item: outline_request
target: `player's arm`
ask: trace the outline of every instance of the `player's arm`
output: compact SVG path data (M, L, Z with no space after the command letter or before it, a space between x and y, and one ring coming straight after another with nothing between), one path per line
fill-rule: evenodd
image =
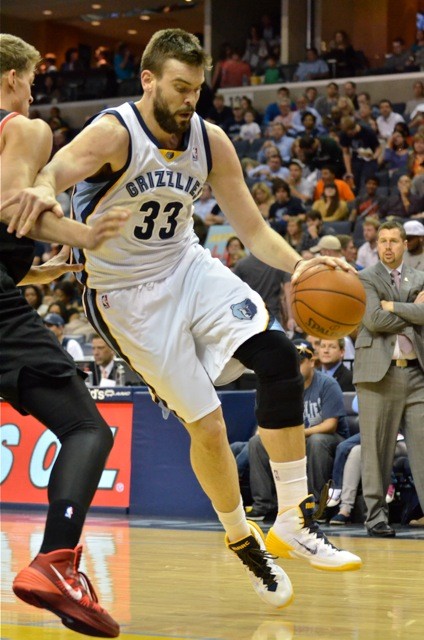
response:
M51 210L53 206L59 206L55 199L56 195L72 186L78 182L98 173L106 166L113 171L119 170L126 163L129 141L128 131L112 116L105 116L81 131L69 144L62 148L40 172L34 181L28 183L18 192L12 198L4 199L3 208L6 212L8 207L13 206L14 212L8 226L9 233L16 230L18 236L27 235L41 213Z
M275 268L293 273L297 264L296 273L292 281L295 281L303 269L312 264L325 263L335 267L339 266L345 270L350 270L346 262L337 259L325 257L314 258L306 263L296 251L277 233L268 226L259 211L244 180L240 163L232 143L220 128L207 123L207 129L211 147L212 161L212 168L208 181L211 185L217 201L226 218L241 240L258 259Z

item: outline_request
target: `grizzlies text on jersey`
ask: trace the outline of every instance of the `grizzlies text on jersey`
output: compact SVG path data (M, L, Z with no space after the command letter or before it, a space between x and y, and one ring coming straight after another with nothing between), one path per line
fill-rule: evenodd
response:
M199 242L193 230L193 202L199 195L211 169L211 157L209 143L204 122L197 114L193 115L183 150L162 149L147 127L134 103L128 102L114 109L106 110L96 117L112 113L128 131L130 138L127 162L122 170L106 177L90 178L76 185L72 200L74 217L79 221L89 224L115 206L124 206L133 210L121 236L107 242L100 248L83 256L81 251L78 255L78 262L85 262L85 272L81 276L82 282L92 289L110 290L163 279L173 272L189 246Z

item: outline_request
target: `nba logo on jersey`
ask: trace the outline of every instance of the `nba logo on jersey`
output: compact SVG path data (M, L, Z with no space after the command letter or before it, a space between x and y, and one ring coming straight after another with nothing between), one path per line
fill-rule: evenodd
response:
M103 306L105 309L109 309L110 307L109 301L108 299L108 295L106 294L102 294L101 297L101 302Z
M192 150L192 157L193 161L198 161L198 149L197 147L193 147Z
M231 305L232 312L235 317L241 320L252 320L254 316L255 316L257 312L257 308L255 304L248 298L243 301L237 304Z
M66 508L65 513L65 517L69 519L71 519L73 515L74 511L72 506L70 506Z

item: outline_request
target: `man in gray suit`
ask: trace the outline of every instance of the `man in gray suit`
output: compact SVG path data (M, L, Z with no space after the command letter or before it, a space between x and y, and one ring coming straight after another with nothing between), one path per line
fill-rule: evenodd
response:
M405 230L398 222L385 222L378 230L379 263L360 272L359 276L366 290L367 302L365 314L357 336L353 383L357 384L362 452L362 480L364 497L367 508L366 525L370 536L394 537L396 531L388 525L388 513L385 497L389 484L398 430L403 425L412 472L421 506L424 510L424 273L403 265L403 256L407 246Z

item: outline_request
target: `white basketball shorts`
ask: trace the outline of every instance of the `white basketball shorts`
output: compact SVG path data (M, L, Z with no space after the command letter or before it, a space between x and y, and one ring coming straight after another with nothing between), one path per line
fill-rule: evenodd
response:
M193 245L188 251L172 275L163 280L113 291L97 291L95 299L87 310L89 318L95 316L97 321L93 323L106 340L118 346L122 355L143 378L155 399L159 399L186 424L197 421L217 408L220 404L214 386L226 384L240 376L244 370L243 364L231 357L237 348L252 336L265 330L269 322L269 314L260 296L199 245Z

